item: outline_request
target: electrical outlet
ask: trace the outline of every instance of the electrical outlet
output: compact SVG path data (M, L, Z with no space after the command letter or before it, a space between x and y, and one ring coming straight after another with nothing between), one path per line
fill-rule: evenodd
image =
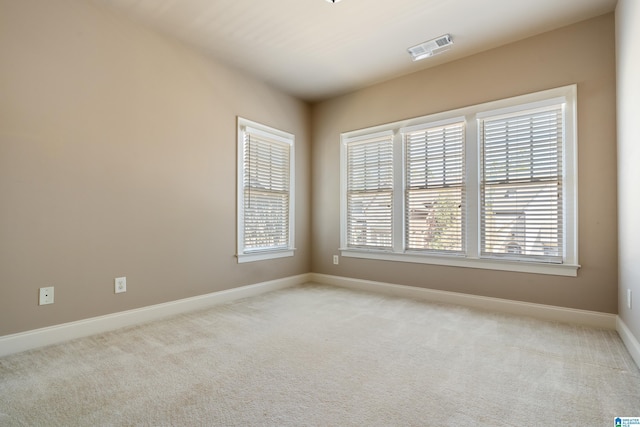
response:
M39 305L53 304L54 302L54 287L44 287L39 289Z
M629 309L632 309L632 290L630 289L628 289L627 296L627 304Z
M126 292L126 277L118 277L120 278L115 278L114 282L115 288L115 293L121 293Z
M339 263L339 256L337 255L333 255L333 264L338 265Z

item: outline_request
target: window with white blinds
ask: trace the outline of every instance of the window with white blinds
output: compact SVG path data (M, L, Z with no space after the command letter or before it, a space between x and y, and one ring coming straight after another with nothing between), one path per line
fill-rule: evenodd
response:
M577 195L576 86L572 85L349 132L341 134L341 255L348 257L570 276L576 276L578 268Z
M562 161L563 145L563 104L545 108L519 112L505 116L484 118L480 120L482 154L481 196L481 255L489 257L500 257L515 260L532 260L561 263L563 259L563 169Z
M379 134L367 135L366 137L347 140L346 145L347 169L347 223L346 228L347 246L352 247L387 249L392 248L393 213L392 209L393 197L393 136L389 131Z
M406 249L413 250L452 253L463 253L465 199L464 132L464 121L451 124L413 128L400 130L404 136L405 152L405 234Z
M292 157L294 136L238 117L238 137L239 141L238 152L238 214L238 258L240 262L257 260L292 255L293 247L293 201L293 168Z

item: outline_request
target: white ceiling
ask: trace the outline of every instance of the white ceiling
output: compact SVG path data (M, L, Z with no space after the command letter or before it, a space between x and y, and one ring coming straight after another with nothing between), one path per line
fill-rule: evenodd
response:
M321 0L91 0L96 3L114 8L161 31L207 51L220 62L239 68L291 94L308 101L316 101L364 87L394 77L413 72L606 13L614 10L617 0L346 0L334 4ZM413 63L406 48L447 33L451 34L454 44L452 49L437 56Z

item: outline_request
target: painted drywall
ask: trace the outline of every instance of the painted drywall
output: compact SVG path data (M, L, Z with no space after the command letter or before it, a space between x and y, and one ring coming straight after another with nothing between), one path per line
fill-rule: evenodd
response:
M618 192L619 240L619 315L639 342L640 340L640 224L638 220L640 208L640 192L638 186L640 182L640 138L637 126L640 115L640 82L638 78L640 74L640 3L636 0L619 0L616 11L617 85ZM632 293L632 309L628 308L627 295L629 289Z
M70 0L0 0L0 336L308 272L310 268L309 231L310 149L309 106L261 82L215 62L200 53L89 2ZM294 257L242 264L236 262L236 119L238 115L296 135L296 253ZM38 307L38 287L55 286L55 304ZM127 293L114 295L114 277L127 276Z
M615 71L615 24L613 13L377 85L351 94L315 104L312 111L312 272L479 295L611 313L617 313L617 261ZM577 83L578 91L579 225L579 261L582 266L576 278L360 259L341 257L339 265L333 265L332 256L339 253L340 175L340 133L485 102L548 89Z

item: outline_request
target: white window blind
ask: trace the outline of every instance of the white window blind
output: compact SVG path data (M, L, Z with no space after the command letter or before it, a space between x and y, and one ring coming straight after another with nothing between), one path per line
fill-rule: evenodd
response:
M563 104L546 108L519 112L508 116L486 118L479 121L481 134L482 153L481 200L481 256L494 257L516 260L533 260L543 262L562 263L563 256Z
M449 253L463 253L465 191L464 186L465 167L464 162L464 122L444 126L428 127L403 132L405 148L405 222L405 245L408 250L414 250Z
M292 135L252 122L239 118L238 123L239 140L238 207L238 257L241 262L293 255L293 226L293 169L292 156L294 139Z
M393 196L393 135L389 131L381 134L371 135L365 138L355 138L346 142L347 172L347 228L346 232L347 246L352 247L390 249L393 244L393 214L392 210Z

